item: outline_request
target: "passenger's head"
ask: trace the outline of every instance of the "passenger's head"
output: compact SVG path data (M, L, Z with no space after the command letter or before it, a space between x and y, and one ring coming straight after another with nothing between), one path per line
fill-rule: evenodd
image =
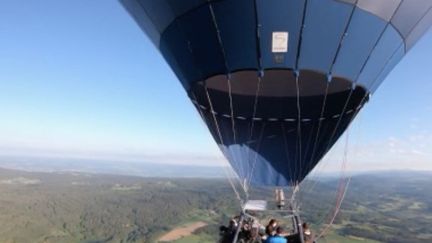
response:
M311 235L311 231L308 224L307 223L303 223L302 228L303 226L303 233L305 236L309 236Z
M232 227L237 227L237 222L233 219L231 219L229 223L229 226Z
M270 220L268 225L273 226L271 227L276 227L277 223L277 220L276 219L272 219Z
M248 223L244 223L246 224L243 224L243 229L246 230L250 230L250 225Z
M259 235L259 228L257 227L252 227L251 232L252 237L255 237Z
M276 228L276 234L280 235L281 234L284 232L284 229L280 226Z

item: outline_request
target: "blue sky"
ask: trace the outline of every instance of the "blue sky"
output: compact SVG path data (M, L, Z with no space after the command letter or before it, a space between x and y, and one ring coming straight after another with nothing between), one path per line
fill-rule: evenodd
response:
M92 157L125 160L178 163L215 164L223 160L217 148L176 78L157 51L116 0L36 1L7 0L0 3L0 154ZM374 95L350 132L350 156L353 169L411 168L432 169L432 79L430 75L432 51L432 33L430 30L416 47L404 58ZM337 145L333 153L340 153L342 145Z

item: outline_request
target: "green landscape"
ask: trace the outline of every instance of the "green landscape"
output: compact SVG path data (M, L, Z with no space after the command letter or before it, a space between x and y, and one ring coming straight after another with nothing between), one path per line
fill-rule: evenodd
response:
M216 242L219 234L218 229L221 224L227 223L229 218L238 213L237 201L227 181L223 179L169 178L151 178L70 172L47 173L0 169L0 242L81 242L85 243L108 242L158 242L172 230L185 231L186 233L168 241L177 243ZM429 189L432 184L432 174L423 172L393 172L356 175L352 178L342 207L331 229L319 242L432 242L432 196ZM303 191L299 195L303 217L309 222L317 233L327 224L335 202L338 179L326 178L319 181L307 181ZM311 187L308 183L313 183L313 189L305 190Z

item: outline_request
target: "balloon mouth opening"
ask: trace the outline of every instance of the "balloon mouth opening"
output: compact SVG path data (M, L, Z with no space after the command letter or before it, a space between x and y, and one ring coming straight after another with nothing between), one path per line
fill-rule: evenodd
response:
M311 70L302 70L298 72L290 69L268 69L261 72L257 70L241 70L233 72L229 74L220 74L214 75L200 82L197 82L195 86L204 86L209 90L220 92L230 93L234 95L249 96L272 97L281 97L312 96L320 96L326 94L334 94L357 88L365 89L359 85L354 85L358 87L353 87L354 82L348 79L341 77L332 77L330 75Z
M188 92L192 101L203 113L210 112L218 117L227 118L234 118L238 120L275 121L293 122L299 119L303 122L311 122L338 117L345 114L356 113L368 99L367 90L360 85L356 85L350 80L339 77L333 77L329 80L329 75L309 70L300 70L298 77L293 70L285 69L270 69L264 71L262 76L258 70L242 70L234 72L228 75L220 74L212 76L203 81L195 83ZM301 113L299 118L299 108Z

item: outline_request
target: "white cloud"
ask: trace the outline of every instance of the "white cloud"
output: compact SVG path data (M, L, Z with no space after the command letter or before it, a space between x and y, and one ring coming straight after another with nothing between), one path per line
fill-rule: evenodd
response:
M420 133L412 134L406 137L401 137L391 136L381 140L376 140L372 142L361 142L357 144L351 144L348 151L347 164L349 171L393 170L432 170L432 138L432 134L426 130ZM321 171L333 172L340 171L343 166L344 139L342 137L335 146L320 163L325 164L317 166L316 170Z

